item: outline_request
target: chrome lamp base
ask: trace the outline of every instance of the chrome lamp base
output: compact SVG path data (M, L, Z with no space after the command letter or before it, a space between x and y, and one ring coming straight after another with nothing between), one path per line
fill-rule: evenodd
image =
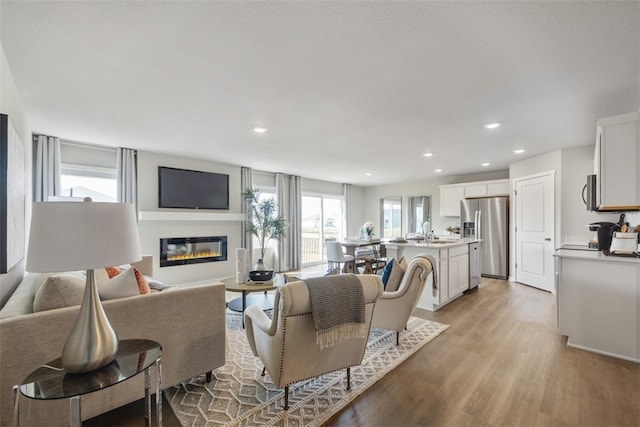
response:
M79 313L70 335L64 347L61 359L62 365L67 372L74 373L84 373L93 371L105 366L113 361L118 350L118 338L104 311L100 301L94 276L94 270L87 270L85 290Z

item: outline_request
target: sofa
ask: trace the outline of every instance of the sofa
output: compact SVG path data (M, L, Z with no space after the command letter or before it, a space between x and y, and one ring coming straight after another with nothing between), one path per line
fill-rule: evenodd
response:
M225 363L225 294L224 285L219 283L196 286L177 287L144 295L137 295L103 301L104 310L118 334L119 339L143 338L158 341L162 346L162 385L163 389L197 376L208 374ZM59 357L80 308L76 305L31 313L21 313L0 319L0 427L13 425L13 403L12 388L38 367ZM82 419L85 420L144 397L144 375L138 375L132 379L100 391L82 396ZM20 424L24 426L69 426L69 400L36 401L20 395ZM29 280L24 280L13 293L17 296L8 300L7 305L12 304L12 299L26 301L25 307L29 305L29 290L21 289L22 285L28 286ZM152 276L150 257L145 257L141 263L134 264L143 275ZM151 380L155 382L155 369L151 369ZM0 313L13 309L5 306Z

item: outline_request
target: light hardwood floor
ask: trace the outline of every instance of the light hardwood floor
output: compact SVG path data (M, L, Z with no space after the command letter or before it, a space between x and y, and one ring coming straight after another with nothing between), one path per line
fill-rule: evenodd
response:
M415 315L448 324L450 328L365 392L345 409L327 422L326 426L520 426L640 426L640 364L566 347L566 339L555 331L556 313L555 296L546 292L511 282L483 278L479 290L465 296L437 312L417 310ZM84 426L132 426L143 425L141 401L89 420ZM164 426L180 426L165 402Z

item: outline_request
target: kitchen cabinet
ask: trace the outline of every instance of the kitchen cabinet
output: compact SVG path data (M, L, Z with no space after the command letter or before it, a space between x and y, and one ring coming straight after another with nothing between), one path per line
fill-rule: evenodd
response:
M460 201L464 199L464 185L442 185L440 188L440 215L445 216L460 217Z
M386 243L387 256L398 259L403 256L410 259L419 254L426 253L433 256L436 261L436 273L438 280L436 289L433 288L432 275L429 276L418 302L417 307L432 311L437 310L461 296L469 287L469 244L473 240L464 238L463 241L457 242L436 244L432 243Z
M500 179L502 180L481 181L457 184L443 185L440 186L440 216L451 216L460 217L460 201L466 198L473 198L499 196L508 196L510 192L510 184L509 179Z
M448 270L448 299L450 299L458 296L469 288L469 266L468 245L461 246L449 249Z
M594 167L597 178L596 201L599 210L636 210L640 208L640 113L635 112L618 116L600 119L597 124L596 152L594 157L595 163Z
M640 325L638 320L640 315L640 259L608 257L598 252L559 250L555 254L556 262L557 312L558 332L568 337L567 345L585 350L633 361L640 362Z

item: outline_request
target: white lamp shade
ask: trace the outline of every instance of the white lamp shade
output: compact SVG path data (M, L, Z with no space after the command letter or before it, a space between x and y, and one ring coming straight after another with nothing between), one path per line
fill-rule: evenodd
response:
M26 270L33 272L54 272L91 269L124 264L141 260L141 253L134 204L83 202L35 202L33 206Z

